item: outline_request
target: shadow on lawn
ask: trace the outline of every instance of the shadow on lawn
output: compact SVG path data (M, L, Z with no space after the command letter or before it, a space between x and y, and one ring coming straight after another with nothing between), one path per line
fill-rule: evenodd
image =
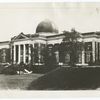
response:
M34 81L29 85L27 89L30 90L85 90L98 89L96 88L100 87L100 68L73 68L71 67L67 68L61 67L63 68L58 68L58 69L46 74L43 76Z

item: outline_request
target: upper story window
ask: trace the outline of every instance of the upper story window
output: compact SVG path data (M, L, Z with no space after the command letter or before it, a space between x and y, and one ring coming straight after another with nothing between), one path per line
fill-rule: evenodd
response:
M92 51L92 42L86 42L85 45L85 51Z

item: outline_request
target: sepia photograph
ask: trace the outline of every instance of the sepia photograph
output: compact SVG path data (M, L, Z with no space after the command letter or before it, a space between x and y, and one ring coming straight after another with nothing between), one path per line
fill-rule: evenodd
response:
M54 91L61 90L67 91L72 90L100 90L100 2L34 2L30 3L0 3L0 91L5 90L9 90L13 91L14 90L18 91L23 90L27 91L42 90L50 91L50 90Z

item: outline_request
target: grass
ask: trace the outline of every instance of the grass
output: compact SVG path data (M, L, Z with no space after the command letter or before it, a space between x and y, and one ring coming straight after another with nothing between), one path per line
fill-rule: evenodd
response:
M36 74L22 75L2 75L1 73L0 78L0 90L11 89L23 90L27 90L26 89L33 80L35 80L41 76L43 75L41 74Z
M48 73L45 75L32 82L31 83L27 89L30 90L89 90L98 89L100 86L100 70L99 66L98 68L91 68L93 67L87 68L76 68L68 67L70 68L63 67L61 68L59 68L49 73Z
M0 74L0 89L2 90L6 89L4 90L10 89L15 90L13 89L22 90L91 90L100 89L100 67L92 67L84 68L68 67L60 67L56 68L56 69L52 71L47 73L48 74L37 74L21 75L4 75Z

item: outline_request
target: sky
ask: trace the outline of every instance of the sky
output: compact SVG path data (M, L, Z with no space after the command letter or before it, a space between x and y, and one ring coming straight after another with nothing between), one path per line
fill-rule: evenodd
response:
M0 41L7 41L11 39L11 37L15 36L21 33L22 32L26 34L35 34L36 28L38 24L42 21L46 19L50 20L55 23L58 28L60 34L63 30L69 31L73 28L74 28L78 31L82 33L84 32L99 31L100 31L100 2L98 3L86 3L80 2L76 3L60 2L59 3L55 2L47 2L49 3L44 2L40 3L41 2L36 3L35 2L31 3L0 3Z

